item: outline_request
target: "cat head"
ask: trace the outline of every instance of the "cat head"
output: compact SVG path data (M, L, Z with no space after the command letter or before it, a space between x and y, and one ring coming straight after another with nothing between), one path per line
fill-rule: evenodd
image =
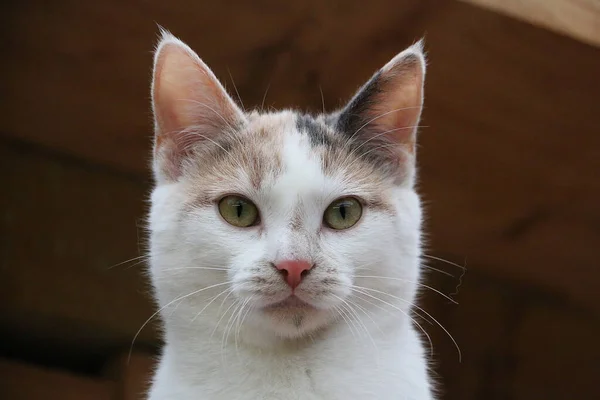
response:
M153 166L156 184L152 195L150 271L158 302L163 309L167 334L178 334L199 327L218 330L235 323L246 331L292 339L339 324L359 310L377 312L385 302L395 304L397 309L407 310L415 295L419 272L421 210L418 195L414 192L416 136L422 106L425 63L420 42L404 50L377 72L342 109L332 114L310 115L288 110L277 112L245 111L236 105L212 72L188 46L165 32L156 50L152 90L155 131Z

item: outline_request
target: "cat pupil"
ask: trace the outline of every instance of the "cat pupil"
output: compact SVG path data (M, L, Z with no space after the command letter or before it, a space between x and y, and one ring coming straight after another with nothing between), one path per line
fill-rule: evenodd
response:
M340 214L343 220L344 218L345 220L346 214L346 209L345 205L341 204L339 208Z
M240 218L242 214L243 208L243 204L242 206L241 202L239 202L235 205L236 209L236 213L238 218Z

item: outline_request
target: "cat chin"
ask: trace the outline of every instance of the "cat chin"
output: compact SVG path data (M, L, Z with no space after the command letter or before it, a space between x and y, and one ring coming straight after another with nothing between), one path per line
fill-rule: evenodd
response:
M307 337L314 332L323 329L332 321L331 314L328 310L318 309L305 303L303 304L295 304L273 305L257 310L262 327L271 330L274 334L283 338L296 339Z

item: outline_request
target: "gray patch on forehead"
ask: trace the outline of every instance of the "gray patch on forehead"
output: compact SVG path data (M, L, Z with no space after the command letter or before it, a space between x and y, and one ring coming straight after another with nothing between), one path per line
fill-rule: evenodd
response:
M373 140L366 139L361 135L356 135L360 130L362 122L354 119L359 116L346 109L342 112L326 115L313 116L309 114L296 114L296 128L302 133L308 135L310 142L313 147L321 146L325 148L322 155L324 172L329 173L333 169L344 168L340 163L355 165L352 160L358 159L372 166L374 170L386 174L394 173L394 167L390 168L393 160L382 146L383 139ZM373 93L373 89L366 88L363 92ZM384 147L389 147L388 143L383 143ZM375 75L375 82L378 75Z
M327 127L320 121L308 114L298 114L296 117L296 127L299 131L308 135L311 145L316 146L321 145L328 146L332 146L332 139Z

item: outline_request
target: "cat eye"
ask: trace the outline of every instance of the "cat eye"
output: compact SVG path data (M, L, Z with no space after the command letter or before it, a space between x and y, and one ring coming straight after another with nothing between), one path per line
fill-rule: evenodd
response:
M342 230L347 229L355 225L360 219L362 215L362 206L357 199L350 197L345 197L337 200L330 204L325 211L323 219L325 224L329 227L336 230Z
M230 195L221 199L218 204L219 211L224 220L235 227L249 227L257 224L259 220L259 215L257 207L249 200L243 197L234 195Z

